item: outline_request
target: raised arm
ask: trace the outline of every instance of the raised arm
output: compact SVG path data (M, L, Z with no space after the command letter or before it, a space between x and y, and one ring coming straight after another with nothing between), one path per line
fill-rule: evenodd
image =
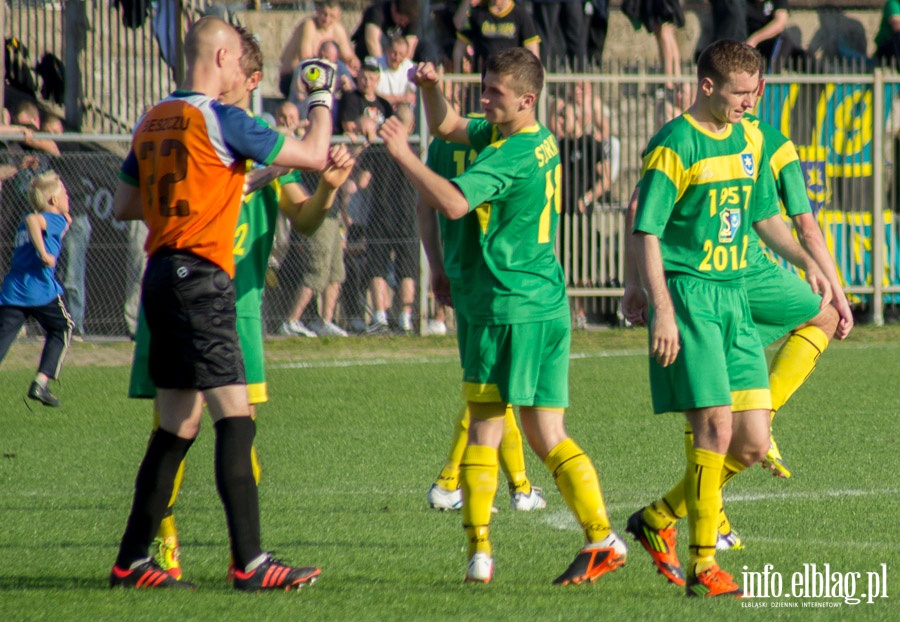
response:
M395 116L386 120L379 130L379 135L384 141L389 153L398 164L424 201L450 219L458 219L469 213L469 205L464 195L457 186L427 167L411 149L408 140L408 132L404 123Z
M288 218L295 229L301 233L308 235L318 229L333 204L340 186L344 184L349 176L355 162L345 146L341 145L330 148L329 164L321 176L315 193L310 197L298 183L285 184L279 208Z
M438 74L434 65L430 62L420 63L409 71L409 79L420 88L429 128L433 134L447 141L466 145L470 144L467 129L469 121L460 115L447 102L439 86Z

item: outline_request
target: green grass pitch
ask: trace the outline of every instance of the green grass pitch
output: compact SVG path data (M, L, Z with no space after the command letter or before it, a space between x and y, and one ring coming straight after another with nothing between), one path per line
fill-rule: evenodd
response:
M224 515L214 487L212 461L213 433L208 418L188 458L187 474L177 508L185 576L201 587L194 593L108 590L107 579L130 506L134 479L150 428L150 404L125 398L130 344L76 343L56 391L62 408L26 407L22 398L32 375L40 342L17 343L0 373L0 620L536 620L625 620L900 619L900 432L899 329L858 327L846 342L832 344L807 383L775 420L776 437L794 476L785 482L756 467L735 479L726 490L726 508L747 549L719 554L720 564L739 578L744 569L760 573L770 563L789 589L791 575L811 563L841 574L860 573L856 594L865 593L867 573L886 567L886 597L851 606L839 598L769 598L696 602L656 574L646 553L631 540L628 565L593 585L565 588L550 585L581 547L581 533L544 467L528 452L529 475L547 494L548 508L534 513L510 512L506 488L501 482L492 529L497 572L491 585L463 585L466 557L459 513L437 513L426 506L425 493L442 466L460 399L454 338L281 339L268 342L270 402L259 411L257 443L264 469L260 493L264 546L289 562L322 566L320 582L298 593L236 594L224 580L229 558ZM595 460L614 527L623 535L628 515L667 490L683 472L682 417L651 415L643 330L612 330L578 334L573 337L568 430ZM679 555L687 559L687 524L679 534ZM808 601L842 605L831 609L802 607Z

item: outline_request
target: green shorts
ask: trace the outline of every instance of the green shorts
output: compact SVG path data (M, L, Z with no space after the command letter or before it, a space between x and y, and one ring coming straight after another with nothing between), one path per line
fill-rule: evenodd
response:
M267 385L265 375L262 319L259 315L250 317L238 316L237 321L237 330L243 355L249 403L253 405L268 402Z
M668 278L668 285L675 309L676 321L681 336L681 349L674 363L664 368L650 358L650 380L654 413L661 413L731 404L733 411L771 408L766 358L756 330L751 320L746 295L740 282L722 284L690 277Z
M268 402L267 387L265 378L262 322L260 317L237 317L237 329L243 354L249 401L250 405ZM135 345L129 385L128 397L152 399L156 397L157 391L149 375L149 347L150 335L142 309L140 309L135 337Z
M565 316L541 322L501 325L483 325L469 324L466 333L463 366L463 398L468 401L489 403L500 402L516 405L555 408L568 407L568 378L570 343L570 319L568 311Z
M771 261L764 264L754 265L743 274L751 315L756 326L763 346L767 346L787 333L811 320L820 312L821 296L813 292L808 283L795 274Z
M129 385L128 397L151 399L156 397L156 388L150 378L149 371L149 353L150 333L144 315L143 307L139 307L137 326L135 333L134 340L135 346L132 363Z

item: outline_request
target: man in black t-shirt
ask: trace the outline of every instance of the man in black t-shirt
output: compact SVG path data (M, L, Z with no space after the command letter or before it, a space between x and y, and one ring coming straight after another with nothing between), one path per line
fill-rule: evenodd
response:
M462 72L462 58L467 45L473 46L473 71L480 73L488 58L500 52L513 47L526 47L536 56L540 55L539 47L541 40L531 16L523 4L516 3L512 0L491 0L471 8L465 23L458 33L453 56L454 72Z
M746 18L747 44L757 48L766 58L768 63L778 69L781 63L789 59L797 61L802 60L806 57L806 52L788 38L783 35L788 19L788 0L746 0L745 14Z
M335 129L335 133L362 134L371 139L384 121L393 114L393 108L387 100L377 95L376 91L380 76L380 68L374 58L366 57L357 78L357 89L344 95L341 100L338 117L341 127Z

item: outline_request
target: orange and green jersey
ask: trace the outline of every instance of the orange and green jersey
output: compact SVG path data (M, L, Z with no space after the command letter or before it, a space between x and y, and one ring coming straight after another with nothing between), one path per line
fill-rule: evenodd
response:
M753 223L778 214L779 209L768 157L764 149L762 132L747 118L718 134L705 130L687 113L665 125L651 140L644 154L638 206L633 229L656 236L660 239L663 263L667 275L688 275L707 280L722 281L737 279L748 266Z
M149 231L145 248L149 257L162 248L190 251L218 265L230 275L234 275L234 234L240 208L247 159L270 164L281 149L285 137L246 114L242 109L222 104L200 93L177 91L148 111L135 130L131 149L120 171L120 178L125 182L139 187L145 221Z

